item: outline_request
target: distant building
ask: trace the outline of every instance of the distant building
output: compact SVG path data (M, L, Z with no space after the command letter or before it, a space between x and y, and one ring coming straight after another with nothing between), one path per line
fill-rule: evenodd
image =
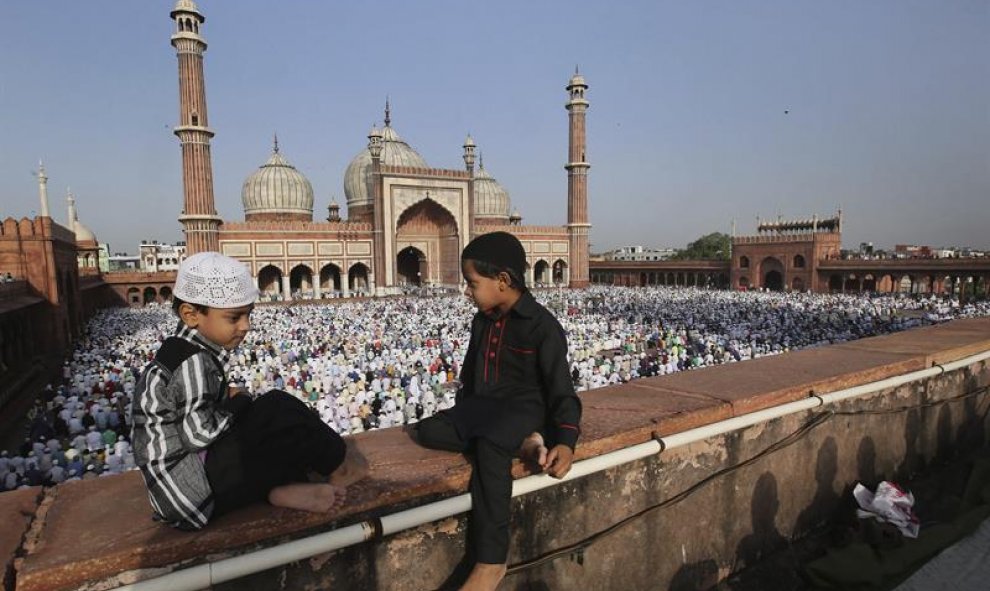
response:
M142 241L139 250L139 269L144 272L177 271L180 263L186 258L186 244L181 242L174 244L160 243L156 240L153 241Z
M815 216L810 219L794 220L758 220L757 236L737 236L732 239L732 258L730 272L730 286L739 289L766 289L774 291L826 291L828 287L827 279L818 274L818 268L824 261L841 259L841 236L842 216L841 209L835 217L822 219Z
M894 256L897 258L933 258L933 253L930 246L924 246L900 244L895 246L894 251Z
M109 262L110 256L110 246L106 243L98 243L98 250L97 254L98 258L98 268L101 273L106 273L110 271L110 266Z
M141 267L141 259L139 255L131 255L124 253L116 253L108 257L109 272L130 271L139 271Z
M601 260L610 261L656 261L667 260L676 253L676 249L670 248L651 248L638 245L634 246L625 246L606 252L601 255Z

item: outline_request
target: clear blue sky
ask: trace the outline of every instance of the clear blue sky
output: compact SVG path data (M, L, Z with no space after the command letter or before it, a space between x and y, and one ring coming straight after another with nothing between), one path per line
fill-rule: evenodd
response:
M243 219L240 185L269 156L272 131L278 131L283 154L310 179L316 192L315 215L324 217L331 194L343 205L342 177L349 160L364 147L371 123L380 122L385 94L392 96L393 126L434 167L462 168L461 145L468 131L477 140L489 171L506 187L527 224L563 224L566 216L566 83L576 63L589 82L590 213L595 251L624 244L679 247L709 231L727 231L736 217L740 234L754 231L755 215L795 217L832 214L840 204L846 214L845 245L911 243L990 247L990 1L739 1L707 2L408 1L348 2L199 0L205 22L207 87L218 212L226 219ZM171 0L108 2L36 0L4 3L4 33L0 37L0 217L32 215L39 207L33 171L43 156L48 170L53 216L64 221L66 185L76 193L81 220L115 251L135 252L141 238L178 241L181 201L180 148L171 130L178 117L176 57L169 43Z

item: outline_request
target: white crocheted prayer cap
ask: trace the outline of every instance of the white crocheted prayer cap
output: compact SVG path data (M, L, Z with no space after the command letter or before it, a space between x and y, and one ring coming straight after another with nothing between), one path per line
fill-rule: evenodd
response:
M174 289L174 296L185 302L216 308L236 308L254 303L258 296L258 291L245 264L234 259L215 252L201 252L186 258L180 265Z

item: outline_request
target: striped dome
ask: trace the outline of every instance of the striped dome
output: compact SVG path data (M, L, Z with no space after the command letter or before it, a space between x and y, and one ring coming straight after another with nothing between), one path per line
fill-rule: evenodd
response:
M344 190L347 204L349 211L356 206L372 206L372 193L370 184L371 156L368 148L363 148L353 159L345 171ZM387 165L427 168L428 166L425 160L399 136L388 122L382 130L383 149L381 159L382 164Z
M486 171L482 160L474 179L474 210L476 218L497 218L508 223L510 214L510 199L507 191Z
M246 219L258 214L290 214L307 217L312 222L314 198L314 192L308 179L287 161L280 153L277 142L268 161L246 179L242 188L242 202Z

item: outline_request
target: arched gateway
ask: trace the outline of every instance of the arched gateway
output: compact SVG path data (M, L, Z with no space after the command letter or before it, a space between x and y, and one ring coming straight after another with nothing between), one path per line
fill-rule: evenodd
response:
M412 205L400 214L396 227L396 274L400 282L409 285L437 285L458 286L460 279L460 237L457 222L450 212L432 199L426 198Z

